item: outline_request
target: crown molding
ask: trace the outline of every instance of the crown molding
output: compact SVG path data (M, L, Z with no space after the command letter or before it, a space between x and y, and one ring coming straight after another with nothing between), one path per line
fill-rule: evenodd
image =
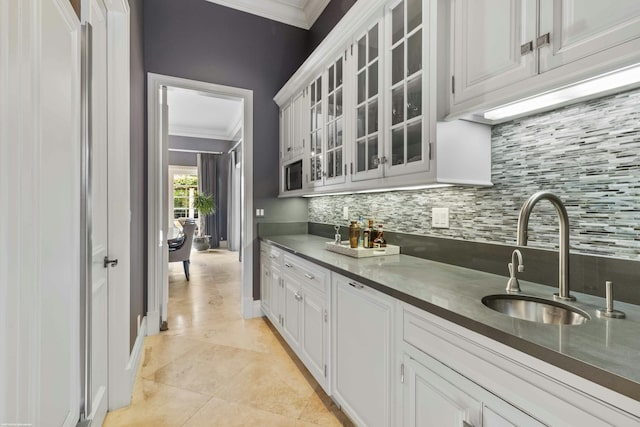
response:
M304 11L308 25L308 28L311 28L315 22L322 13L330 1L331 0L309 0L305 6Z
M206 0L210 2L273 20L308 30L310 28L329 2L331 0L308 0L306 6L302 9L281 0Z
M336 59L336 55L352 43L354 35L354 30L358 30L369 22L376 15L382 16L383 7L390 0L369 0L365 1L357 1L300 67L285 84L275 96L274 101L281 107L288 102L291 97L317 76L323 66Z
M201 127L196 126L170 125L168 134L174 136L183 136L188 137L209 139L226 140L231 140L233 137L233 135L229 136L230 130L229 128L222 132L214 129L209 129Z

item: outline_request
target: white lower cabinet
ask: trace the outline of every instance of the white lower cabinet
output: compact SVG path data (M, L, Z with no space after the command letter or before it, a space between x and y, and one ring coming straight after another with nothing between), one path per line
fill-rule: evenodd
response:
M329 350L329 320L327 303L325 295L315 292L310 289L305 289L301 303L301 318L302 336L300 342L300 350L306 366L315 378L322 384L326 391L329 391L328 382Z
M405 353L402 364L403 398L403 426L410 427L436 426L441 427L543 427L541 423L439 362L423 354L414 356Z
M330 379L330 314L330 272L291 254L283 254L277 249L263 242L261 248L261 303L264 314L269 318L281 335L305 365L327 394L331 396Z
M391 376L392 364L394 299L359 283L336 274L332 274L333 348L333 395L344 411L357 425L373 427L393 425L391 421L392 383Z
M480 426L482 419L482 402L468 394L469 390L465 388L466 392L452 384L408 355L405 355L402 367L403 375L403 423L404 427L438 426L442 427L455 426Z
M299 347L300 334L301 306L300 302L302 299L299 286L294 279L285 275L283 281L284 300L283 319L282 324L284 337L291 347L295 348Z
M368 427L480 427L598 426L603 425L640 426L640 406L638 402L437 316L395 299L359 282L329 271L313 263L263 243L261 250L261 272L264 312L318 382L357 426Z

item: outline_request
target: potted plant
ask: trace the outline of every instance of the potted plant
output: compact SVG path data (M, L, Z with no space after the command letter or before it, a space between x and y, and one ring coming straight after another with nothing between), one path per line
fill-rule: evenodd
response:
M210 235L204 235L204 221L207 216L215 213L215 204L212 195L203 192L201 193L197 193L194 197L194 208L198 210L199 214L198 223L198 235L194 239L193 244L196 250L203 251L210 249Z

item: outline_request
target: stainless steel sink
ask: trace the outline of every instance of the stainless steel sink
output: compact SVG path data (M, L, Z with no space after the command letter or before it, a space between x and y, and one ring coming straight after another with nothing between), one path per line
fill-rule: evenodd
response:
M566 325L577 325L582 324L590 320L590 316L581 310L564 304L549 300L523 295L519 295L500 294L486 296L482 299L482 303L489 308L496 311L509 316L529 321L547 324Z

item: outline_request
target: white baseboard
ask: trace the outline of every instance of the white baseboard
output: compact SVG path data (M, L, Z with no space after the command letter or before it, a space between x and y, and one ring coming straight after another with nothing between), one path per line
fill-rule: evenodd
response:
M136 339L131 353L129 362L127 366L127 370L131 393L133 389L141 358L144 346L144 339L147 334L147 317L144 317L140 325L137 338Z
M262 317L263 315L261 307L261 300L242 300L242 314L244 319L254 318L258 317Z
M149 335L155 335L159 334L160 330L160 312L158 311L148 312L145 318L146 322L146 327L145 329L146 333L142 336Z

